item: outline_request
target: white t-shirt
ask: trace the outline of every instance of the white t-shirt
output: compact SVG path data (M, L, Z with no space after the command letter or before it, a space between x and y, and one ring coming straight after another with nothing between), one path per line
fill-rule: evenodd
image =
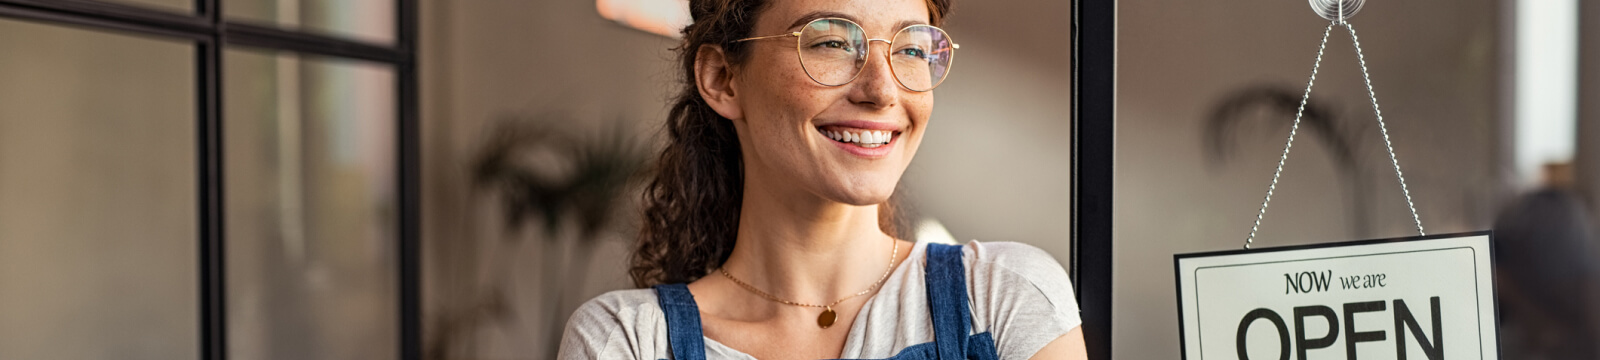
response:
M972 241L962 248L974 334L990 332L1002 360L1026 360L1049 343L1080 325L1079 311L1068 276L1060 264L1042 250L1026 244L1005 242L983 243ZM608 292L581 305L569 319L557 358L564 360L589 359L671 359L666 321L654 289L633 289ZM919 242L913 247L909 257L893 273L878 292L865 303L852 325L839 359L879 359L892 357L905 347L934 341L934 336L925 280L926 244ZM706 359L729 359L752 360L756 358L705 337Z

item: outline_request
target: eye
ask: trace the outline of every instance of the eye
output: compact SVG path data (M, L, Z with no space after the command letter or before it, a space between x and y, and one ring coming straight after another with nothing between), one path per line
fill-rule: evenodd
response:
M840 40L825 40L818 42L811 46L814 48L841 49L847 51L853 51L854 49L845 42Z
M918 47L908 47L897 51L898 55L908 56L919 59L927 59L928 55L925 50Z

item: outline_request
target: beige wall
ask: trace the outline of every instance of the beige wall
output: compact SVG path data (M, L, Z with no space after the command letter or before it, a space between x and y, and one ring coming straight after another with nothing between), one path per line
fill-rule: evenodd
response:
M1280 84L1297 95L1304 89L1326 21L1316 17L1303 1L1213 1L1158 0L1119 2L1117 152L1113 300L1113 354L1124 359L1165 359L1179 356L1172 255L1176 253L1238 249L1248 234L1283 147L1288 122L1258 117L1235 131L1234 156L1225 166L1209 166L1201 150L1202 119L1228 91L1256 83ZM1431 234L1488 229L1498 188L1496 153L1498 3L1493 0L1421 0L1405 2L1369 2L1351 22L1356 26L1388 128L1422 221ZM1349 194L1326 154L1326 148L1302 128L1256 242L1258 247L1416 235L1374 121L1348 32L1338 27L1331 36L1312 98L1330 104L1363 146L1357 157L1373 201L1355 212L1370 219L1370 229L1352 228Z
M673 40L618 26L597 16L593 1L424 0L421 66L423 110L425 320L467 307L463 294L488 277L489 254L510 251L522 259L507 278L514 293L514 319L473 340L483 358L542 358L546 323L566 319L544 316L537 294L553 286L567 287L572 305L605 291L628 287L621 261L629 244L624 233L602 245L586 278L563 284L539 284L539 253L566 250L531 241L516 247L503 247L491 203L466 193L466 163L494 120L509 114L533 115L558 112L578 120L577 127L593 127L618 118L626 119L647 135L656 135L675 76L670 59ZM1068 249L1069 50L1067 21L1070 4L1052 0L959 2L947 28L963 47L951 78L940 88L930 133L902 184L914 212L940 221L959 239L1030 242L1065 261Z
M1600 2L1582 0L1579 4L1580 9L1579 32L1579 65L1578 137L1575 161L1580 190L1584 192L1589 201L1590 210L1600 206ZM1596 215L1596 221L1600 223L1600 215Z

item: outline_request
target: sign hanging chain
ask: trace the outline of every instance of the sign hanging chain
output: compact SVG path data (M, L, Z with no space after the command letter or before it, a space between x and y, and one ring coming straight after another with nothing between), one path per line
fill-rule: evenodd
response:
M1426 235L1405 181L1396 156L1380 110L1356 32L1350 24L1343 21L1342 10L1340 18L1331 22L1325 29L1309 81L1297 111L1296 116L1270 185L1259 211L1251 231L1244 245L1244 249L1250 249L1269 205L1291 149L1322 60L1328 39L1334 26L1342 25L1349 30L1355 48L1365 84L1367 88L1377 122L1403 193L1419 235Z
M1359 43L1359 39L1351 24L1342 23L1351 33L1353 44L1357 53L1365 84L1368 90L1373 109L1390 158L1410 212L1412 216L1419 235L1425 236L1426 234L1421 222L1400 167L1380 110L1366 64Z

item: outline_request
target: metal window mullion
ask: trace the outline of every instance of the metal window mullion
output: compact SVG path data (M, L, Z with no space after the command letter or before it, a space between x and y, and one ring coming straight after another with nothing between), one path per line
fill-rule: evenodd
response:
M243 46L335 57L350 58L397 65L407 61L408 52L403 50L403 46L398 45L391 47L344 39L330 36L287 30L271 26L264 26L250 23L226 22L218 23L224 30L227 45Z
M399 86L397 90L398 122L398 169L400 209L399 240L400 302L399 311L400 323L399 340L400 352L402 360L420 360L422 356L421 315L420 191L421 163L420 149L419 82L417 71L418 5L416 0L396 0L397 46L402 55L401 62L397 67Z
M47 7L34 6L28 3L18 3L13 0L0 0L0 18L40 22L92 30L110 30L145 35L151 35L197 41L209 39L207 26L186 21L143 21L137 15L125 18L103 14L92 14Z
M195 0L196 12L209 23L208 39L198 47L198 77L200 93L199 104L200 111L198 131L200 165L201 233L200 245L201 313L200 358L207 360L225 360L228 354L227 339L228 332L226 302L227 290L225 212L225 156L223 124L222 56L224 43L220 6L220 0Z
M226 286L223 173L220 98L220 63L218 59L221 49L216 43L208 42L197 47L198 67L201 97L197 131L200 205L200 237L199 241L200 269L200 298L201 358L211 360L226 359Z
M157 28L172 32L199 34L209 31L209 23L202 18L186 14L112 2L88 0L3 0L0 4L7 7L45 12L68 16L81 20L73 22L100 27L120 27L124 25Z
M1113 197L1115 146L1115 118L1116 0L1074 0L1072 12L1072 83L1071 224L1071 274L1082 313L1083 334L1090 359L1107 360L1111 358L1113 226Z

